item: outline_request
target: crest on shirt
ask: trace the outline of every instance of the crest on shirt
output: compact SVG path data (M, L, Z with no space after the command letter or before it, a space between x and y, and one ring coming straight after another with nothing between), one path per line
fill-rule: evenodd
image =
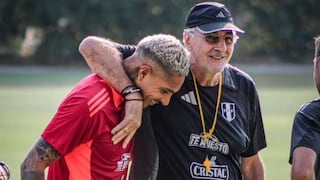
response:
M117 167L116 171L124 171L128 166L130 159L131 156L130 153L125 153L123 154L122 154L121 158L117 163Z
M233 103L226 102L222 102L221 105L221 109L223 118L229 122L230 122L235 119L235 104Z

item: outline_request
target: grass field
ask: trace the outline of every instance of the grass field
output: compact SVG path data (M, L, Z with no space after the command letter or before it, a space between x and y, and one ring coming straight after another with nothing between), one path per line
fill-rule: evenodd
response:
M19 167L26 154L39 137L41 132L55 112L60 102L65 96L68 91L84 76L89 73L88 69L56 68L41 68L31 67L19 68L5 67L0 69L0 161L6 162L10 167L12 180L20 179ZM289 179L290 169L288 162L288 156L292 121L295 111L301 104L318 96L314 88L311 69L310 72L300 72L296 73L290 72L283 73L277 72L267 73L247 70L256 81L261 100L261 104L268 144L268 147L261 152L265 163L267 178L269 180L284 180Z

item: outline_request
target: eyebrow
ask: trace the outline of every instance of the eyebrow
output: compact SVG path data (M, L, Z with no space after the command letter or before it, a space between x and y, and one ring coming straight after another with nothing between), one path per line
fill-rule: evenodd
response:
M176 92L169 88L165 88L163 89L173 94L176 93Z

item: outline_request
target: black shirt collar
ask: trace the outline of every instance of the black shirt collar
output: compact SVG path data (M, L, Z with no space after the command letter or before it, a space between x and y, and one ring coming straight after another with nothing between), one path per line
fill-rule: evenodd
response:
M224 86L233 90L236 90L237 89L235 85L234 81L232 77L233 73L232 75L232 68L234 67L229 64L227 64L222 73L223 73L223 86ZM186 79L192 81L192 77L191 72L190 70L189 74Z

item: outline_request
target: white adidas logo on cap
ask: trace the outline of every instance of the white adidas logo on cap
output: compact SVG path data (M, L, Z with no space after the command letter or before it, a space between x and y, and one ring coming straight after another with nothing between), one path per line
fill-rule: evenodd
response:
M216 16L217 17L221 18L225 18L225 16L221 10Z

